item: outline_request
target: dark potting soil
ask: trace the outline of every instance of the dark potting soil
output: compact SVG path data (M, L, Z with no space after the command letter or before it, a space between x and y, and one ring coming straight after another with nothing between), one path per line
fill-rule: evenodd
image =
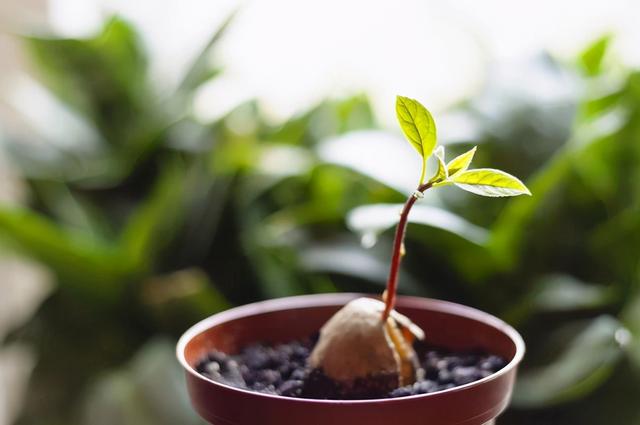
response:
M346 399L338 385L319 370L313 370L307 366L307 360L315 343L312 339L274 345L257 344L246 347L238 355L229 355L216 351L212 352L197 365L198 372L216 381L240 388L270 394L301 398L330 399ZM502 369L507 363L503 358L479 351L455 352L444 349L419 345L415 347L421 364L423 377L412 385L382 392L376 388L385 387L384 381L380 385L376 385L375 379L366 378L366 382L356 382L355 386L361 386L364 390L357 395L357 399L392 398L429 393L456 387L473 382L488 376Z

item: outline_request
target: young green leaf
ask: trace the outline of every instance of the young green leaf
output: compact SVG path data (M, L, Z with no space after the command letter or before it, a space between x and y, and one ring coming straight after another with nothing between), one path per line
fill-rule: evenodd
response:
M446 167L447 171L449 177L453 177L458 174L467 170L467 169L471 163L476 151L477 147L474 146L472 149L458 156L449 162Z
M435 187L439 183L443 183L447 181L448 177L447 167L444 161L444 146L438 146L434 151L434 155L437 160L438 164L438 168L436 173L429 181L434 184Z
M525 194L531 195L529 189L517 178L503 171L494 169L475 169L462 172L456 175L452 180L456 185L464 190L483 196L494 197L516 196Z
M398 120L403 132L411 144L423 158L423 163L420 184L424 181L426 170L426 160L432 153L436 143L436 127L432 116L426 108L416 100L401 96L397 96L396 103L396 111Z

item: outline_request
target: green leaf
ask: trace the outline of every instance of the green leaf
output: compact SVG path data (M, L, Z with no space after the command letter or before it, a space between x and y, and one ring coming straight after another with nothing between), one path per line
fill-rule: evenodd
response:
M184 213L184 201L186 194L186 176L182 166L177 161L166 165L148 198L130 216L121 235L121 243L129 258L142 267L148 266L153 260L156 253L169 242L182 221Z
M570 275L558 274L544 276L536 281L537 292L527 299L527 303L541 311L572 311L584 309L593 309L605 307L615 301L615 293L610 286L583 282Z
M134 29L126 22L118 18L113 18L107 22L101 32L94 37L83 39L65 39L30 37L25 37L24 41L27 49L34 61L42 80L58 98L88 118L101 132L107 141L115 145L126 145L130 139L150 118L144 115L151 109L152 97L146 80L147 62L143 47Z
M587 99L582 106L581 110L584 121L597 119L606 113L609 112L619 105L624 98L625 92L623 89L617 88L604 94L599 94L593 98Z
M434 186L442 185L447 183L447 180L449 176L447 171L447 167L444 161L444 147L440 146L435 149L434 154L438 163L438 168L436 173L430 180L431 183L434 183Z
M516 196L525 194L530 196L531 194L527 187L517 178L503 171L494 169L475 169L462 172L452 179L455 184L462 189L479 195L491 197L497 197Z
M98 155L89 155L77 149L68 155L74 159L81 158L84 164L75 164L64 174L66 179L72 179L91 186L112 185L130 174L133 168L164 143L166 129L181 115L160 102L148 78L147 58L142 41L132 26L125 21L116 17L107 21L101 31L93 37L75 39L31 37L24 37L25 47L32 58L42 81L58 99L94 127L106 146Z
M580 55L580 63L588 76L596 76L602 72L602 63L612 39L611 35L607 34L594 42Z
M467 170L471 163L475 154L477 148L475 145L473 148L465 153L458 156L449 162L446 166L449 177L453 177L458 174Z
M0 238L21 253L49 267L57 275L59 284L92 296L99 300L110 300L119 293L126 278L138 272L128 257L114 245L106 241L92 237L85 233L69 231L44 216L23 208L0 208Z
M554 405L583 397L596 389L610 376L621 357L622 349L615 336L626 330L614 317L603 315L591 321L570 343L569 347L555 360L538 368L522 374L519 378L514 396L514 404L520 407L538 407Z
M307 272L347 276L365 280L379 286L385 287L388 269L388 261L385 251L384 255L378 255L375 251L364 248L350 241L337 240L310 245L303 250L300 257L301 265ZM424 286L412 276L403 270L400 274L400 278L403 283L403 289L407 294L426 295Z
M217 46L219 41L227 31L230 25L235 18L237 12L235 10L225 19L206 44L194 60L189 68L186 72L179 86L181 90L189 92L194 90L209 79L217 75L221 71L211 65L210 60L213 49Z
M573 157L573 151L564 148L556 154L546 165L531 178L531 186L536 194L536 197L522 197L509 202L496 221L492 229L489 245L493 257L497 262L500 268L509 269L513 267L518 263L523 247L527 240L527 230L535 215L561 184L566 180L572 169Z
M444 230L478 245L484 244L487 240L489 235L487 230L471 223L459 216L444 209L421 204L414 205L408 219L409 223L414 223ZM347 225L351 230L360 234L364 237L368 235L375 236L396 225L399 220L399 212L402 208L402 204L375 204L358 207L350 211L347 217Z
M403 132L411 144L423 158L423 165L420 182L423 183L426 170L426 160L432 153L436 143L436 127L432 116L426 108L416 100L401 96L397 96L396 103L396 111L398 120Z
M619 291L611 285L588 283L568 274L546 274L534 280L532 290L518 301L512 303L507 312L501 316L510 323L517 324L531 319L533 315L540 313L573 313L599 310L609 307L619 300Z

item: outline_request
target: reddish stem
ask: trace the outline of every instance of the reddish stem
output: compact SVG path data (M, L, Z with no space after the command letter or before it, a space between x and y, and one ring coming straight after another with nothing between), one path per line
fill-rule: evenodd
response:
M400 215L400 219L396 228L395 236L393 245L391 265L387 283L386 291L385 308L382 317L384 323L388 317L395 306L398 279L400 264L402 257L402 249L408 222L408 214L418 198L414 192L407 200ZM423 193L428 189L432 187L432 183L425 183L418 187L417 192Z

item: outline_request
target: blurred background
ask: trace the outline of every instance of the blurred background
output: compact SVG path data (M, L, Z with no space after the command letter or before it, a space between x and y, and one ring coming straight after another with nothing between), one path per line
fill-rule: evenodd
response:
M498 424L640 424L640 58L640 4L631 0L504 2L398 0L394 2L349 1L240 1L4 0L0 12L0 425L202 424L190 409L174 351L175 339L193 322L228 307L266 298L331 291L381 292L386 278L392 233L399 206L416 185L420 161L400 134L393 113L396 93L417 98L434 112L441 142L452 156L478 144L476 167L491 165L524 178L534 197L491 200L447 188L432 192L413 210L399 292L452 300L493 312L521 330L529 350L510 409Z

